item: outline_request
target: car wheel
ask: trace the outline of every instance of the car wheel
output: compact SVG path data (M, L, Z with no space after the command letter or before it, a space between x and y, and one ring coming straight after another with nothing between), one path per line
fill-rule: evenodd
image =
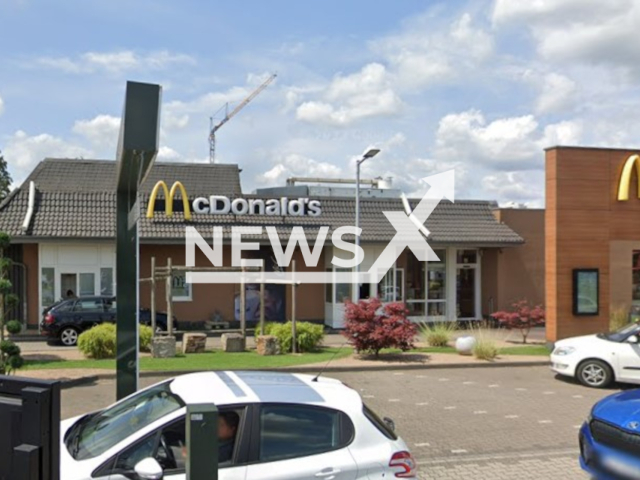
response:
M583 362L578 368L576 376L579 382L588 387L599 388L604 388L611 384L614 378L611 368L608 364L600 360L595 359L591 359Z
M69 327L64 327L60 333L60 339L61 343L65 346L76 346L78 339L78 332L75 328Z

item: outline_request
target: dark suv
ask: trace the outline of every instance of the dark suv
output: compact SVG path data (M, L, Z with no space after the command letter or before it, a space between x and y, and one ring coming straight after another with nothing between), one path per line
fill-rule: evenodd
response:
M77 344L79 334L96 325L107 322L116 323L116 297L104 296L89 296L78 298L62 300L52 305L44 310L41 325L42 334L52 339L56 339L66 346L73 346ZM156 329L161 330L167 330L167 314L162 312L156 312ZM139 322L145 325L151 325L151 313L149 309L140 309ZM177 319L173 316L173 328L177 330L178 326Z

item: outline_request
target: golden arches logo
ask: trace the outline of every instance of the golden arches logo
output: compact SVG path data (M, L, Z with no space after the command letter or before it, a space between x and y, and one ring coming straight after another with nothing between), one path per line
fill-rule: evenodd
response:
M635 166L638 186L637 189L638 198L640 198L640 156L636 154L631 156L625 161L618 186L618 193L617 197L618 201L628 201L632 174Z
M171 217L173 213L173 200L178 189L180 190L183 204L184 213L184 217L187 221L191 219L191 214L187 192L183 185L178 181L174 182L170 190L165 182L161 180L157 182L152 190L147 209L147 218L153 218L156 198L161 187L163 191L165 199L165 212L167 217Z

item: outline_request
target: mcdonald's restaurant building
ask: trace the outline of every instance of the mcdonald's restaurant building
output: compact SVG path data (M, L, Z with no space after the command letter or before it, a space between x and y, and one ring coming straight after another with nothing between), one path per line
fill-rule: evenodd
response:
M555 147L546 150L546 264L545 269L547 324L547 339L551 341L572 336L608 331L611 316L618 311L632 319L640 317L640 167L639 150L571 147Z
M298 320L318 322L333 328L343 327L345 301L356 297L356 287L361 298L377 296L386 302L405 301L412 321L481 319L519 299L526 298L535 303L544 302L544 210L499 209L494 201L442 200L426 221L429 243L439 257L439 262L420 262L408 248L404 250L373 293L369 285L331 284L302 284L296 288L296 316ZM152 257L158 265L185 265L185 227L193 226L210 245L213 241L213 227L223 227L223 265L231 265L230 231L233 226L262 226L261 233L244 237L243 242L257 242L257 250L244 250L243 257L263 259L266 270L278 268L265 226L273 226L285 247L294 226L302 226L311 249L322 226L330 227L316 265L306 265L298 245L293 253L297 271L340 272L331 262L334 255L350 259L350 253L334 252L330 234L341 226L355 225L354 188L298 185L262 188L251 194L242 193L240 168L236 165L156 162L141 189L139 201L142 212L138 223L140 247L139 268L140 278L150 277ZM17 314L30 328L38 328L42 309L71 292L78 296L111 295L115 293L115 162L102 160L47 159L40 162L20 187L15 189L0 205L0 230L8 233L13 241L8 253L15 262L13 274L14 287L21 300ZM236 322L239 317L239 284L187 284L183 272L172 277L173 310L182 325L201 329L204 322ZM397 232L382 212L405 210L398 190L387 187L361 189L360 211L361 245L366 255L360 270L368 269ZM291 286L266 285L265 310L268 321L283 321L291 318ZM249 327L259 316L260 298L255 284L246 286L246 316ZM166 294L163 281L156 288L156 309L166 311ZM151 295L149 283L140 284L140 306L149 307ZM196 248L196 267L211 267L211 263L200 249ZM625 211L640 212L640 201L615 205ZM584 243L602 235L599 222L587 236ZM598 251L584 260L589 265L602 255ZM625 232L633 232L634 220L630 216ZM410 207L414 209L420 199L410 199ZM558 215L567 202L559 199ZM606 268L599 264L602 284ZM624 257L620 246L611 252ZM581 204L594 201L588 193ZM629 243L627 254L635 248Z

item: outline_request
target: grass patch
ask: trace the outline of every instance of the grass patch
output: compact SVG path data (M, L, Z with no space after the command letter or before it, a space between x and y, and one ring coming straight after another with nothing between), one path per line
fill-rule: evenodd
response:
M499 352L495 341L490 338L484 338L480 336L476 338L476 343L472 350L473 354L477 359L491 361L495 359L499 354Z
M446 347L452 339L453 334L456 328L456 322L440 322L438 323L426 323L420 326L420 334L424 342L428 344L431 347Z
M504 355L520 355L543 356L549 356L550 353L546 346L542 345L524 345L526 346L510 347L504 347L499 349L499 354Z
M149 357L140 357L140 371L217 370L271 368L326 362L335 354L335 359L345 358L352 354L352 350L346 347L338 352L339 348L322 348L318 352L293 355L260 356L254 351L249 351L237 353L227 353L217 350L199 354L158 359ZM106 360L32 360L26 361L23 369L29 370L42 369L73 369L77 368L115 370L116 366L116 361L112 359Z

